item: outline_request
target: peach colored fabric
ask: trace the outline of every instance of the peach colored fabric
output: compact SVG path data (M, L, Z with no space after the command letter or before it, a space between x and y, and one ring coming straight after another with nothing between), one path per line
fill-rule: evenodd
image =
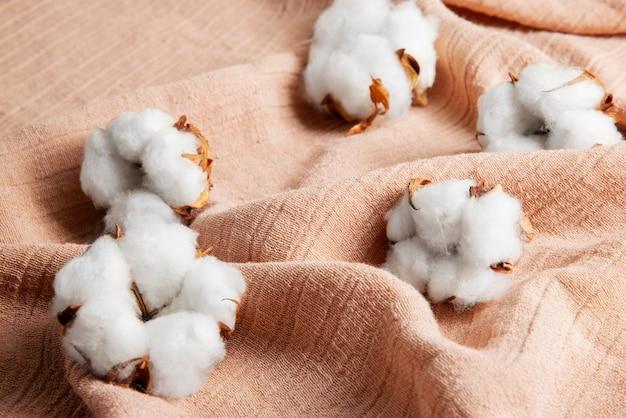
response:
M344 138L345 125L312 111L300 97L300 74L311 26L325 2L233 0L221 2L72 2L64 0L43 2L10 1L0 4L2 142L0 148L0 413L7 416L259 416L599 416L622 416L626 406L625 318L626 146L523 154L479 154L474 137L476 99L484 89L533 61L552 61L586 66L604 80L617 97L626 98L626 39L554 33L549 28L598 33L623 31L624 11L616 1L593 2L595 19L585 18L590 1L570 1L572 14L559 13L559 0L541 2L533 11L533 29L448 7L436 0L419 0L421 7L441 18L438 75L429 106L356 137ZM216 150L214 204L194 222L202 244L214 244L219 258L240 263L249 285L236 331L228 344L228 355L198 393L185 400L167 401L102 383L63 357L58 324L47 314L54 274L67 260L80 254L99 232L102 216L79 190L78 173L86 134L123 110L157 106L176 114L185 113L204 130ZM384 214L413 175L435 179L481 176L520 197L538 232L517 267L516 286L504 299L458 314L446 306L431 307L420 293L376 267L385 257ZM525 22L516 1L496 7L485 1L477 11Z

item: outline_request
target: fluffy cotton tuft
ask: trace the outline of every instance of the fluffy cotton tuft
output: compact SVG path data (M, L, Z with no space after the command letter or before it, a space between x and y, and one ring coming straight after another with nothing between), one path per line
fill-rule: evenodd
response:
M589 148L597 144L611 145L619 142L623 139L610 116L597 109L607 109L611 106L612 97L605 89L602 83L584 69L540 64L526 66L518 78L512 77L511 83L501 83L486 91L478 100L477 138L484 151L534 151L544 149L575 148Z
M222 360L225 354L224 344L220 337L220 332L216 321L208 316L197 313L187 312L180 312L162 316L146 323L149 340L150 371L154 394L166 397L175 398L184 397L198 390L203 383L207 375L214 367L216 363Z
M160 110L148 108L137 112L125 112L121 114L116 118L109 122L106 129L109 138L116 148L118 153L125 159L132 162L140 163L141 161L143 152L148 142L154 137L157 132L166 127L171 127L175 121L172 116Z
M163 313L182 311L195 311L209 315L227 328L229 332L234 330L239 301L246 288L246 284L240 271L229 264L220 261L214 257L209 256L196 259L184 279L182 287L178 295Z
M613 120L603 112L595 110L574 110L565 112L561 115L551 127L551 134L548 138L547 145L548 149L572 148L579 149L586 149L598 144L608 146L620 143L623 139Z
M521 255L522 247L521 239L523 218L521 203L504 192L499 185L488 190L482 182L478 184L472 180L449 180L436 183L424 182L407 197L403 196L388 215L388 238L395 242L390 248L385 262L382 267L409 283L436 303L451 300L457 308L464 309L476 303L495 299L503 295L510 286L511 281L506 275ZM408 224L412 220L412 229Z
M376 0L365 2L354 0L337 0L321 14L316 23L307 66L303 74L306 94L315 106L327 106L330 111L349 122L358 120L367 121L366 128L378 114L386 114L391 117L397 117L406 112L411 105L412 91L422 94L434 83L436 55L434 44L438 27L436 19L424 16L410 0L394 6L387 0ZM404 67L398 50L404 50L417 61L417 75L414 66ZM373 91L388 96L383 102L375 98Z
M84 156L80 174L81 187L85 194L90 197L96 207L107 208L118 194L136 187L141 182L141 172L134 164L120 157L111 142L107 137L102 129L96 128L92 132L85 144Z
M105 216L105 231L111 233L115 231L116 226L120 226L124 231L134 223L141 223L147 218L153 221L161 221L167 223L178 223L179 219L175 212L157 195L140 189L127 192L117 195Z

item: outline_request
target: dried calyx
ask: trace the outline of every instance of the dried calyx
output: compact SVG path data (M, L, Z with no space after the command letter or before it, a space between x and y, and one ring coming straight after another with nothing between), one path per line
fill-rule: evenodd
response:
M478 118L476 138L486 151L531 151L543 149L576 148L589 148L596 145L611 145L622 141L623 122L619 114L619 107L614 102L614 97L599 78L586 69L538 64L526 66L519 76L509 72L510 82L497 85L486 91L478 100Z
M423 292L435 303L452 301L457 308L466 308L476 303L499 298L507 291L511 283L509 276L521 254L522 241L531 240L533 233L529 219L524 215L519 201L505 193L499 184L489 185L485 181L461 180L448 180L434 183L424 178L414 178L408 184L406 192L387 214L387 237L393 242L383 267Z

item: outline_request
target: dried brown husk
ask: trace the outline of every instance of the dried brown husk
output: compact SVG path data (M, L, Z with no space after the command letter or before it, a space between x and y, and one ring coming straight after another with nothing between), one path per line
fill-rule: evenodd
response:
M201 132L195 125L188 123L186 115L182 115L173 126L180 131L192 133L197 139L199 144L195 154L183 153L182 157L190 160L199 166L206 175L207 181L207 185L195 202L188 205L175 208L175 211L186 220L190 220L199 214L197 210L203 208L208 204L209 192L212 186L211 179L211 175L213 159L210 145L208 141Z
M522 218L521 216L520 224L521 236L524 241L530 242L534 237L534 228L531 222L529 217L526 214L522 213Z
M407 189L408 199L410 206L415 210L419 210L413 205L411 197L414 192L419 189L433 182L431 180L417 177L416 178L412 178L408 184Z
M472 198L478 198L492 191L497 190L502 190L502 186L498 184L491 186L486 184L485 180L481 179L476 182L477 183L469 188L469 196Z
M77 304L69 306L62 311L57 314L57 319L59 323L63 326L63 333L65 333L67 329L71 326L76 317L77 313L81 306L81 305Z
M204 250L200 249L197 249L196 252L196 257L198 258L202 258L207 256L212 253L213 249L214 251L214 246L212 245L208 245Z
M144 322L148 321L158 314L159 310L155 309L151 311L149 310L137 285L135 282L132 282L130 291L131 290L135 298L138 308L139 306L142 321Z
M220 335L223 341L227 341L230 337L232 333L232 332L231 328L227 326L227 325L220 321L218 324L220 329ZM222 301L229 301L234 303L237 305L235 315L235 321L237 321L239 317L240 309L240 304L239 300L237 300L229 298L223 298Z
M403 69L408 78L412 95L412 105L423 107L428 104L428 91L426 90L419 92L418 88L420 73L420 67L418 61L403 48L397 50L396 53Z
M609 106L603 110L607 115L613 119L617 128L622 134L626 136L626 107L621 106L616 104L617 103L612 102L610 106Z
M345 121L350 122L354 121L354 118L345 111L342 106L341 103L334 99L334 98L329 92L324 98L321 103L321 105L325 106L331 114L337 118Z
M513 270L513 265L511 262L505 261L503 262L495 263L491 265L490 264L490 269L497 273L504 274L511 274Z

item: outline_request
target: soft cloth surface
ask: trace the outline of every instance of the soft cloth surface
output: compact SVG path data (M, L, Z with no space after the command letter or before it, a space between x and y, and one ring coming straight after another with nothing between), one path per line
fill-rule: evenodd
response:
M619 1L576 0L564 6L559 0L526 2L454 1L456 5L511 21L505 22L457 8L452 11L437 0L419 0L420 7L441 19L437 76L428 107L412 109L405 118L354 137L343 137L346 126L314 111L301 100L302 57L315 19L325 2L234 0L222 2L178 1L157 6L148 1L123 3L25 2L15 0L0 4L1 81L0 206L0 411L3 415L190 416L256 415L341 416L621 416L626 408L625 356L626 272L626 145L582 151L546 151L524 154L479 154L475 138L476 98L487 88L534 61L586 66L603 80L618 98L626 99L626 40L623 36L597 37L549 32L554 29L586 34L625 33L626 4ZM60 327L48 314L53 275L67 260L81 253L101 230L102 216L79 189L79 168L86 134L121 112L150 106L187 115L204 130L215 150L213 205L194 222L202 247L213 243L217 257L240 264L249 286L226 357L196 396L171 403L101 382L65 358L60 347ZM525 246L513 291L503 299L459 314L447 306L431 307L419 292L379 268L386 250L384 215L414 176L433 179L485 177L521 200L537 231L533 242Z

